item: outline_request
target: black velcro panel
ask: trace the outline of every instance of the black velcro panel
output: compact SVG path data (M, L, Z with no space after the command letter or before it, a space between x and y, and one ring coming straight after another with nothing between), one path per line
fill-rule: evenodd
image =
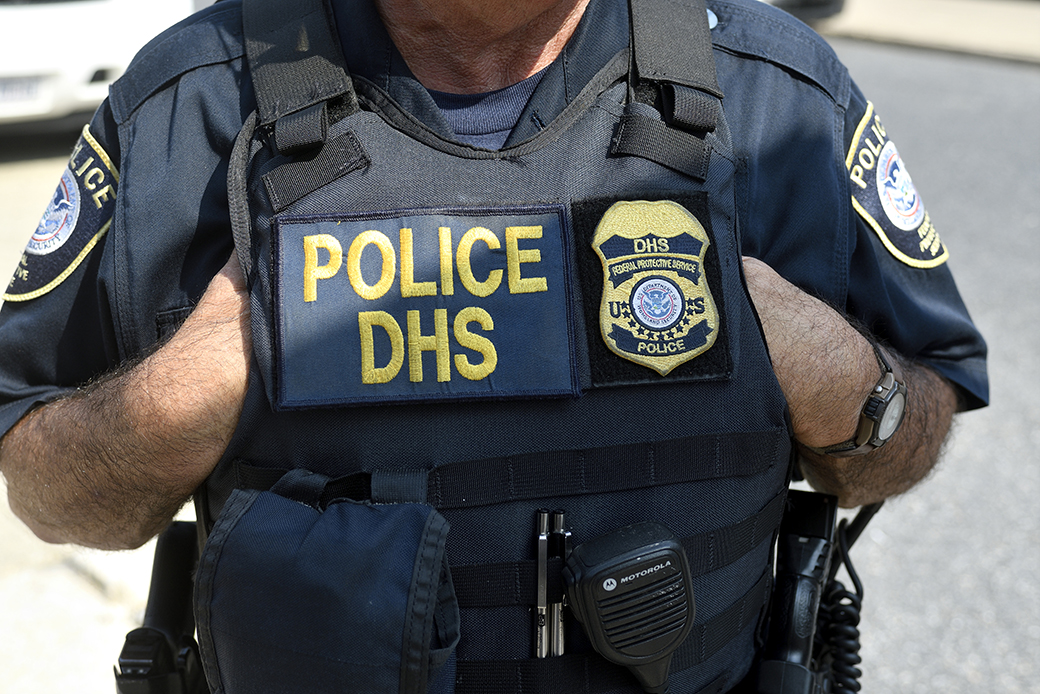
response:
M655 371L622 358L610 351L601 335L599 312L604 285L604 272L602 264L592 245L597 226L606 212L619 198L596 198L572 203L572 216L577 252L577 263L584 305L585 323L591 374L592 387L724 379L732 372L729 338L729 327L725 319L725 304L728 298L724 296L716 244L709 245L704 262L706 280L710 287L721 320L717 340L711 349L691 360L679 365L665 376L661 376ZM706 193L683 192L670 195L655 193L642 197L634 196L627 198L654 201L665 199L681 204L700 221L709 235L713 239Z
M350 95L356 101L338 40L333 36L323 0L297 0L287 3L276 0L244 0L243 5L243 24L246 41L246 50L256 97L261 125L271 124L283 116L341 95Z

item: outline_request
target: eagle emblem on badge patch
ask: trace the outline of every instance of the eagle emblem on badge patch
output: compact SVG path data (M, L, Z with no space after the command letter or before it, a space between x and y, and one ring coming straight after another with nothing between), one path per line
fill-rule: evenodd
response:
M608 209L597 226L592 244L602 263L604 278L600 315L601 334L609 349L617 355L666 375L681 364L705 352L714 344L719 326L719 317L703 268L704 258L711 241L704 227L684 206L665 200L661 201L620 201Z

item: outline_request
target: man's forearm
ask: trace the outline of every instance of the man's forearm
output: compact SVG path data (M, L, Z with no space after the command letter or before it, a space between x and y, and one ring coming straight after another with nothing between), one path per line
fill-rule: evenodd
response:
M865 455L845 457L825 456L800 445L802 473L814 488L838 495L843 506L852 507L875 502L906 491L928 474L938 459L950 428L952 417L957 408L957 399L953 387L929 367L899 359L908 389L908 401L905 419L893 438L883 446Z
M936 462L957 404L953 387L925 365L910 363L888 350L889 358L899 358L908 387L907 415L900 429L886 445L866 455L839 457L818 454L808 448L825 448L851 439L855 434L862 405L881 375L871 343L838 312L786 281L761 261L746 258L744 264L749 290L761 321L777 378L789 404L795 438L803 454L803 473L815 488L837 495L843 506L855 506L877 501L910 488L930 471Z
M53 542L70 542L108 549L137 547L161 530L218 462L238 422L248 378L249 319L242 280L227 267L214 280L191 316L167 344L135 365L109 375L71 395L48 404L28 414L0 441L0 466L7 481L11 509L42 539Z

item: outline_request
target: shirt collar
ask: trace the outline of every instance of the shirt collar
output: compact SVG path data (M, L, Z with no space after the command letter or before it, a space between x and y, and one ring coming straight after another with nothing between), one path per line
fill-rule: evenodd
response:
M548 70L531 97L506 145L516 144L535 135L557 117L604 65L628 44L629 29L627 1L623 0L592 0L570 41ZM414 76L390 38L372 0L330 0L345 58L352 73L370 82L385 92L403 108L440 135L451 138L452 132L432 97Z

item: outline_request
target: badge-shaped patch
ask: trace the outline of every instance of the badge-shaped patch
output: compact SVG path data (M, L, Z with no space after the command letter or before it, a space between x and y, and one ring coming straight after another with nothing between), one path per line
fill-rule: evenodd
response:
M888 137L879 117L874 112L873 105L868 102L867 110L859 124L846 158L846 164L852 185L852 202L855 209L874 230L890 253L902 262L913 267L928 268L940 265L948 259L948 253L928 215L895 145Z
M56 190L26 248L3 297L4 301L26 301L44 295L59 285L78 267L107 231L111 223L119 176L109 156L90 133L88 126L84 128Z
M619 356L665 375L681 364L705 352L714 344L719 326L719 316L704 273L704 259L710 240L702 224L685 208L673 201L652 201L617 202L605 213L596 230L592 244L602 263L604 278L600 315L600 327L603 338L610 350Z

